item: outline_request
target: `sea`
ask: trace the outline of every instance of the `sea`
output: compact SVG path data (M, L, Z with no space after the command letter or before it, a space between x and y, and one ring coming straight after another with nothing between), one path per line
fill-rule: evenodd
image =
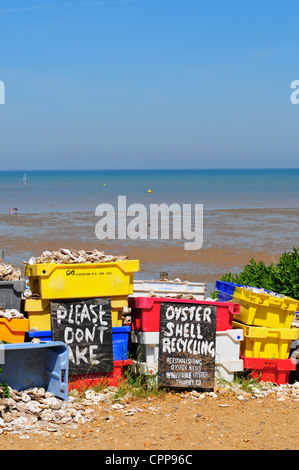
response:
M99 241L95 235L96 218L95 211L100 204L110 204L118 214L118 196L125 196L127 207L132 204L141 204L149 210L152 204L178 204L182 207L188 203L192 208L197 204L203 205L203 248L224 249L228 252L240 251L283 252L299 246L299 169L249 169L137 170L97 170L31 171L25 169L21 171L0 171L0 248L5 248L5 242L11 238L8 261L19 264L20 259L28 259L32 253L26 247L26 240L35 240L41 247L41 240L58 239L73 234L83 242L88 242L91 249L96 248ZM186 269L179 262L170 266L165 265L163 271L177 274L181 272L197 273L200 268L197 261ZM157 239L148 241L148 246L162 245L182 248L182 240L172 239ZM156 278L160 268L148 263L142 273L136 277L149 279ZM212 268L201 267L203 277L210 275ZM138 240L121 241L121 246L131 243L137 244L142 242ZM9 216L9 209L17 209L17 216ZM232 265L229 270L233 271L241 267ZM18 248L14 253L14 242ZM112 251L117 245L111 245Z
M33 213L95 211L98 204L107 203L117 206L118 195L126 196L128 204L139 203L147 206L152 203L181 204L203 204L204 209L218 211L226 209L299 208L299 169L216 169L206 170L195 169L193 170L80 170L48 171L0 171L0 213L4 214L8 212L10 208L17 208L19 213L28 214Z

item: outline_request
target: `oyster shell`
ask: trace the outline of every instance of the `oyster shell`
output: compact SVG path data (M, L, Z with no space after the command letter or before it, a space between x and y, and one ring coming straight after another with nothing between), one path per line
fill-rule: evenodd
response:
M118 261L127 259L127 256L122 256L108 255L103 252L99 251L95 249L91 251L79 250L60 248L61 249L52 251L45 250L40 256L36 257L31 257L28 262L23 261L23 263L31 265L34 264L40 264L49 263L62 264L85 263L101 263Z
M14 309L4 309L0 308L0 317L8 320L17 319L25 319L24 314L20 313L18 310Z
M21 276L21 270L10 265L5 263L1 264L0 265L0 281L11 281L20 280Z

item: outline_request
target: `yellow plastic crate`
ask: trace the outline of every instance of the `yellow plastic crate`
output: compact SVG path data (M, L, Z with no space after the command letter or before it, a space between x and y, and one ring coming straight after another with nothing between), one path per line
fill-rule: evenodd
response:
M51 321L50 302L49 300L39 299L25 299L24 309L28 316L30 329L33 328L38 328L39 331L51 331Z
M233 302L240 304L240 312L237 320L248 325L259 326L263 326L271 328L291 328L295 313L298 309L299 305L298 301L288 297L281 298L272 296L268 294L255 293L242 287L236 287L233 296Z
M119 327L123 326L122 315L123 308L128 307L128 298L129 297L126 296L122 297L115 297L111 298L111 309L112 327Z
M25 340L25 333L29 331L29 319L14 319L8 320L4 318L0 318L0 341L4 341L8 343L23 343Z
M29 328L38 328L39 331L51 331L51 321L50 300L42 299L26 299L24 309L28 316L29 322ZM122 326L122 314L123 308L128 307L128 296L124 296L122 297L115 297L111 298L111 309L112 327L117 327Z
M298 339L299 335L299 330L295 328L271 328L256 326L249 326L236 321L233 321L232 325L234 329L243 329L244 339L240 344L240 355L245 357L256 358L288 359L289 357L290 349L292 341Z
M25 266L25 275L28 276L30 288L33 294L37 294L43 299L64 299L81 298L104 297L122 296L132 294L133 290L133 282L134 272L139 271L140 265L138 260L124 260L110 263L72 264L56 264L52 263L28 265Z

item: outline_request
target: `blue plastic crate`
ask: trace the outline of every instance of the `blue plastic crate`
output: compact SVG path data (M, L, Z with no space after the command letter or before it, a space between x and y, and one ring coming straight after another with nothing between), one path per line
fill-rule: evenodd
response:
M218 301L222 302L226 302L232 300L235 289L235 287L243 287L240 285L228 282L220 281L217 280L215 284L215 290L219 291L218 297Z
M113 353L113 359L114 361L123 360L127 360L128 354L128 345L129 335L131 331L131 327L129 326L124 326L120 327L112 327L112 331Z
M222 281L217 280L215 284L215 289L222 292L232 295L233 295L236 285L238 287L240 287L242 286L234 283Z
M39 331L33 332L29 331L26 335L26 340L27 338L29 342L30 341L34 338L37 338L41 340L42 341L52 341L52 331L50 330L48 331Z
M222 302L222 301L226 302L232 300L235 289L235 287L240 287L244 288L248 287L252 287L253 286L241 285L237 284L228 282L220 281L216 281L215 286L215 290L219 291L218 297L218 301ZM265 292L269 293L272 291L267 290L263 288Z
M6 383L13 389L20 391L35 387L41 387L52 393L59 398L66 400L68 399L68 366L69 360L67 344L58 341L57 342L29 343L0 344L1 355L0 353L2 370L1 377L1 382Z

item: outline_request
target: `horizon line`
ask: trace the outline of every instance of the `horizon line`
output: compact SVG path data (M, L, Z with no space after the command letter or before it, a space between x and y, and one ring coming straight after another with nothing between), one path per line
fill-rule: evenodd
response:
M216 171L220 170L231 171L239 170L245 171L274 170L299 170L299 167L273 167L269 168L265 167L257 168L259 167L251 168L242 168L238 167L226 168L202 168L195 167L191 168L128 168L107 168L103 169L99 168L78 168L46 169L22 169L18 170L12 169L4 169L0 170L0 173L5 172L27 172L50 171L105 171L192 171L196 170L205 171Z

